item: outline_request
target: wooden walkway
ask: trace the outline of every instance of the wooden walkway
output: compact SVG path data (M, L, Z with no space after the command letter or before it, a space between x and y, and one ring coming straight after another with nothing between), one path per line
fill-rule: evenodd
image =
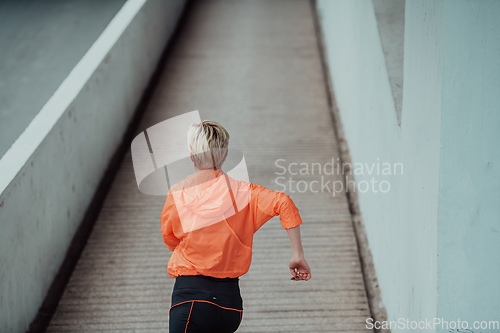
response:
M330 116L313 19L311 4L306 0L203 1L193 3L185 26L165 65L162 77L139 127L139 132L163 120L190 111L199 110L202 118L219 121L231 134L230 145L244 152L250 175L250 181L275 190L283 190L275 181L281 169L274 164L278 158L285 167L292 163L327 163L338 158L338 148ZM304 223L301 228L306 258L312 268L312 279L306 282L291 281L288 266L291 252L288 237L277 217L271 220L255 234L252 268L239 280L244 304L243 320L238 332L366 332L365 323L369 311L351 218L345 193L311 192L298 193L295 187L286 190L300 210ZM92 234L72 276L47 332L92 332L105 331L168 332L168 312L174 280L167 275L166 266L171 252L163 244L160 229L160 214L165 197L144 195L137 190L130 153L125 158L99 216ZM321 175L283 175L288 179L321 182ZM339 176L323 175L324 181L339 180Z

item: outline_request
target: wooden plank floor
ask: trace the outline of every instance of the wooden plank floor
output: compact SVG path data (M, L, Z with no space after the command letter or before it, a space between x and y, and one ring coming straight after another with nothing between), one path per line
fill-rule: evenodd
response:
M139 127L139 132L163 120L190 111L199 110L203 119L214 119L226 127L231 135L230 146L244 151L251 181L274 190L283 190L276 182L278 168L274 161L286 166L290 163L325 163L338 160L338 148L329 112L311 6L308 0L203 1L193 3L185 26L164 67L162 77ZM291 282L288 266L291 252L288 237L277 217L271 220L255 234L252 268L239 279L245 308L239 332L366 332L365 323L369 311L351 218L345 193L310 192L299 193L294 187L285 191L296 202L304 221L301 230L306 257L312 269L312 279L306 282ZM160 214L165 197L144 195L137 190L129 152L121 166L86 247L51 322L48 332L147 331L168 332L168 312L174 280L167 275L166 266L171 252L163 244L160 232ZM321 181L321 175L294 175L293 181ZM339 176L323 175L324 181L339 180Z

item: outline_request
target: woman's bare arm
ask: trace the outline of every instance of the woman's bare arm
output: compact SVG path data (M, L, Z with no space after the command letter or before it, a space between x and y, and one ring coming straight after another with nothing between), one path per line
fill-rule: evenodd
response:
M290 271L292 275L292 280L309 280L311 277L311 271L304 257L304 253L301 240L300 229L300 225L291 229L286 229L288 233L290 240L292 252L292 257L289 264Z

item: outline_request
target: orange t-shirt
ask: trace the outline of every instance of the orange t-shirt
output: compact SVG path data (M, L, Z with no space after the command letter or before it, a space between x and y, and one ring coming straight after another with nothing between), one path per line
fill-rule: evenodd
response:
M169 261L167 271L170 276L174 278L180 275L205 275L220 278L241 276L249 270L252 256L253 235L261 226L273 217L279 215L283 229L293 228L303 223L298 209L288 195L248 182L235 180L220 170L201 170L173 186L169 191L161 216L161 230L164 242L169 249L173 251Z

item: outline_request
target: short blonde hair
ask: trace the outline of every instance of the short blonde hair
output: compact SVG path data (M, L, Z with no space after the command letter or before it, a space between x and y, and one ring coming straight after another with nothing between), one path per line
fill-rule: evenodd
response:
M230 136L226 129L221 125L214 121L206 120L199 123L194 123L189 127L188 134L188 147L192 157L195 167L199 169L211 169L215 168L220 169L227 155L227 150Z

